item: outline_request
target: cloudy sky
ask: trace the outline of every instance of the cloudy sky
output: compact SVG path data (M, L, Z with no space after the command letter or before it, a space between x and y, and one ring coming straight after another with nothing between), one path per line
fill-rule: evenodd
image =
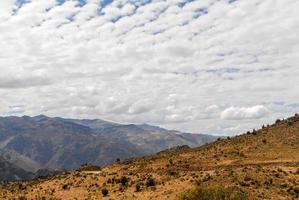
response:
M82 118L99 118L126 123L149 123L168 128L192 132L219 134L236 134L272 122L277 118L286 117L299 111L299 0L133 0L0 0L0 115L43 115Z

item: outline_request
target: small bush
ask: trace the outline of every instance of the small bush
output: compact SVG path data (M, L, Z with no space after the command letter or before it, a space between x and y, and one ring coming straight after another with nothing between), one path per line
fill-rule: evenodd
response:
M243 153L245 152L240 151L242 152L238 152L239 156L241 157L245 157L247 156Z
M287 124L288 126L292 126L293 125L293 121L291 120L287 120Z
M140 184L136 184L135 189L136 192L141 192L141 185Z
M255 135L257 134L257 132L254 128L252 134Z
M129 180L126 176L122 176L120 180L121 185L123 186L127 186L129 181Z
M146 182L146 186L148 187L152 187L156 185L156 181L152 178L149 178Z
M248 195L246 193L239 191L235 191L222 187L199 187L199 186L194 190L189 190L182 194L181 199L184 200L246 200L248 199Z
M173 160L171 159L169 159L169 164L172 165L173 165Z
M178 176L179 174L179 173L172 170L168 170L168 172L167 172L169 176Z
M109 193L108 189L104 188L101 190L103 196L106 197Z
M63 190L65 190L69 189L69 186L66 184L65 183L62 187Z
M264 139L261 141L265 144L268 142L266 141L268 140Z

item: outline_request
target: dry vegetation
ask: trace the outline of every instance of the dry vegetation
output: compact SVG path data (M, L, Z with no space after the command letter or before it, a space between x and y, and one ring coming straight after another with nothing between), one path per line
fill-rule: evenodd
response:
M0 198L5 199L103 199L111 200L122 199L132 199L145 200L149 199L198 200L205 199L209 200L218 199L299 199L299 116L297 115L285 120L278 120L274 125L266 126L259 130L255 130L233 138L221 139L213 143L194 149L182 147L161 152L155 155L118 162L100 170L89 166L80 170L62 173L50 178L26 182L2 184L0 188Z

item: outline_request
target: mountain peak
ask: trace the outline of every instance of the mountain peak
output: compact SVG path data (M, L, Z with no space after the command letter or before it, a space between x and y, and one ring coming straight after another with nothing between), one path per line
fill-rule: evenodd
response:
M44 119L49 119L49 117L45 115L41 114L40 115L34 116L33 119L37 121L46 120Z

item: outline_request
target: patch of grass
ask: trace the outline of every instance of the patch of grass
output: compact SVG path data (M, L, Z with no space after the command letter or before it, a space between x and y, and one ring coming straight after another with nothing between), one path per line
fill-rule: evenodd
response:
M181 200L248 200L248 196L247 193L239 191L235 191L221 186L213 187L209 187L197 186L196 189L192 190L189 190L183 193L181 197Z

